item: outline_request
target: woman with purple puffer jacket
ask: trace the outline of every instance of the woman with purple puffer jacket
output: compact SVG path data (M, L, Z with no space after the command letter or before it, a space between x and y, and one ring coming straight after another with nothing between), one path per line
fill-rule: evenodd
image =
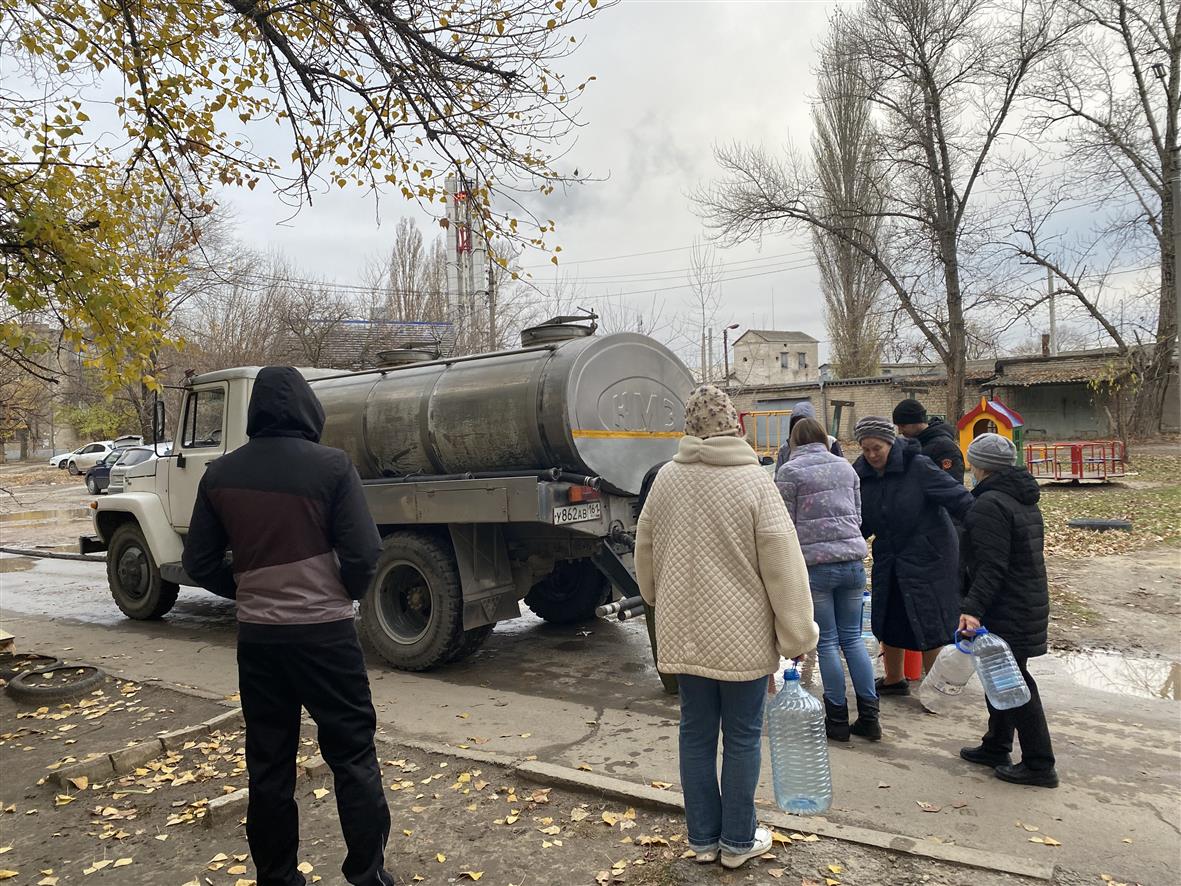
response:
M876 741L881 739L878 695L874 682L873 666L862 638L862 597L867 583L863 562L868 550L861 531L860 479L847 460L830 452L827 433L815 419L804 418L792 428L790 457L776 473L776 482L795 527L807 566L816 622L820 631L817 649L824 691L827 736L838 741L848 741L851 733ZM857 699L858 720L850 727L844 672L840 662L843 651Z

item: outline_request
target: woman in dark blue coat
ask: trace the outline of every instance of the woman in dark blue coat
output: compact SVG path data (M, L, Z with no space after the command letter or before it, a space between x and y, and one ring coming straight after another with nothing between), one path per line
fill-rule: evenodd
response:
M863 453L853 465L861 480L863 536L873 536L872 603L873 632L882 645L886 676L877 680L880 695L909 695L909 687L904 675L904 650L923 651L925 668L929 668L941 648L951 642L960 616L960 581L958 533L950 517L962 518L975 501L969 491L926 457L916 441L898 436L890 419L869 416L856 423L855 435Z

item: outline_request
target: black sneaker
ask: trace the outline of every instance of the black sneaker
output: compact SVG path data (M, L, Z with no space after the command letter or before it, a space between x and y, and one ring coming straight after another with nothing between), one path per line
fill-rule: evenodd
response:
M996 776L1003 781L1015 784L1048 788L1057 788L1059 784L1058 776L1053 768L1046 770L1035 770L1028 768L1023 762L1015 765L1000 765L996 767Z
M875 687L880 697L884 695L893 696L910 696L910 689L908 680L904 678L899 682L887 684L882 677L875 678Z
M982 746L960 748L959 756L963 759L974 764L995 768L1011 764L1011 758L1009 754L1001 754L987 749Z

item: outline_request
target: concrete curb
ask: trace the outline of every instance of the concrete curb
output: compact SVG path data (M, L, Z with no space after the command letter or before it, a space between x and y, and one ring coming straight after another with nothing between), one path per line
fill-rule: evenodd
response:
M210 828L230 823L236 824L246 812L248 804L248 789L242 788L231 793L211 799L206 808L206 813L202 820L205 827Z

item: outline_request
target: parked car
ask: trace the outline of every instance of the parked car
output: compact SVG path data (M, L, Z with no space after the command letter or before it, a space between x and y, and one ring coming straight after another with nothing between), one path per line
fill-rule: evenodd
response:
M125 435L114 440L100 441L93 442L66 456L64 461L64 465L71 475L80 475L85 473L94 466L113 450L118 450L142 444L142 437L135 435Z
M151 446L137 446L125 449L111 468L107 493L114 494L124 491L125 479L129 470L133 467L157 459L157 454L166 455L170 450L170 444L162 443L155 447Z
M68 451L60 454L54 455L49 458L48 462L51 467L56 467L61 469L65 469L69 458L73 456L82 454L86 446L84 445L73 451Z
M98 463L86 471L85 480L88 492L93 495L98 495L108 488L111 471L114 465L127 451L123 449L112 449L100 459Z

